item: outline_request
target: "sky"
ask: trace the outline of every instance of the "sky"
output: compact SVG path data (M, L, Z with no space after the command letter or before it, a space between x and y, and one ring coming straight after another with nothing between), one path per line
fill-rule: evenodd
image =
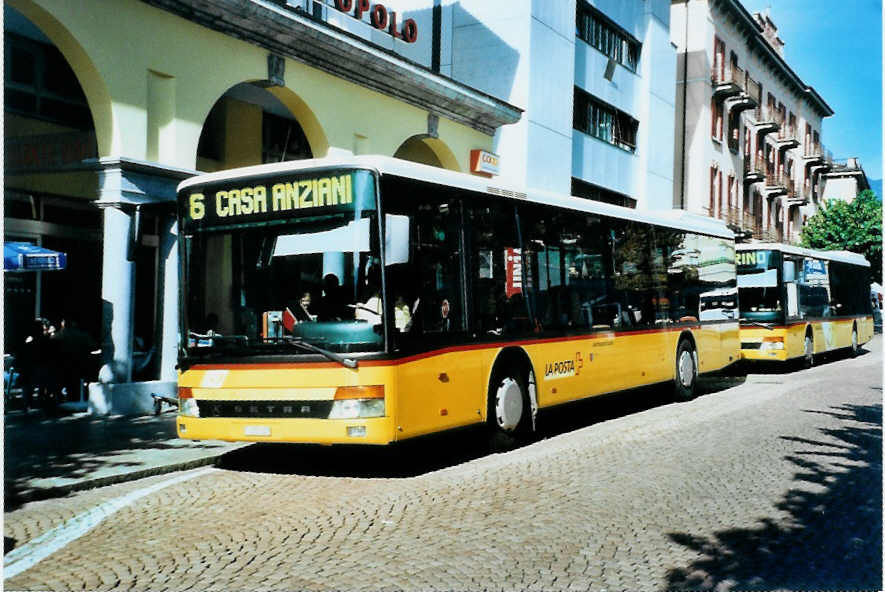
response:
M837 160L857 156L869 179L882 179L882 0L740 0L751 14L770 8L770 18L778 28L778 34L784 45L785 60L806 85L812 86L835 112L834 116L824 119L821 141Z

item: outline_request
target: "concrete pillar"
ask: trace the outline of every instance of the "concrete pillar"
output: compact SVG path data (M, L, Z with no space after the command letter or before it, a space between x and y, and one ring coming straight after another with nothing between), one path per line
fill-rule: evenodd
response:
M117 205L104 206L104 224L102 278L102 339L103 365L99 376L100 382L130 382L132 370L133 323L134 303L134 263L127 260L126 255L131 238L132 228L132 212Z
M159 256L161 268L158 291L161 296L161 328L159 349L160 359L160 381L177 381L177 373L176 368L178 349L178 291L179 287L178 266L178 240L179 236L177 222L172 216L163 221L161 227L160 250Z

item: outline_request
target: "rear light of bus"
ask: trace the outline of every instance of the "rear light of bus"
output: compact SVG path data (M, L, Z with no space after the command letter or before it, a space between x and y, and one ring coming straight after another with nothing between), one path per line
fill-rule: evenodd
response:
M197 402L194 398L192 389L189 387L179 387L178 391L179 413L180 415L194 417L199 417L199 411Z
M761 350L782 350L785 348L784 344L784 340L783 336L776 336L774 337L765 337L762 339Z
M336 391L332 407L328 416L329 419L349 419L383 417L385 413L384 388L382 385L339 387Z

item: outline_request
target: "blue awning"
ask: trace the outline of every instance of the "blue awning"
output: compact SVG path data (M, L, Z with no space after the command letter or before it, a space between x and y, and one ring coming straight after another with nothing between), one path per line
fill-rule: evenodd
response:
M55 251L24 242L10 242L4 244L4 271L26 271L49 270L60 270L66 267L66 253Z

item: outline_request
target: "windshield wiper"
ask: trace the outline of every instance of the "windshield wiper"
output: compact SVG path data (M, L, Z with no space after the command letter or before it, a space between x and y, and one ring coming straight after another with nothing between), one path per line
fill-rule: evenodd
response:
M742 323L760 327L764 328L768 330L774 331L773 324L768 324L746 319L741 317L740 322Z
M358 368L358 362L351 358L346 358L335 353L305 341L300 338L289 336L282 336L280 337L266 339L269 341L281 341L285 343L294 345L308 351L321 354L328 359L338 363L348 368Z
M250 336L244 335L225 335L213 333L202 334L191 331L189 333L189 337L196 339L200 339L213 340L221 342L235 342L239 341L248 342Z

